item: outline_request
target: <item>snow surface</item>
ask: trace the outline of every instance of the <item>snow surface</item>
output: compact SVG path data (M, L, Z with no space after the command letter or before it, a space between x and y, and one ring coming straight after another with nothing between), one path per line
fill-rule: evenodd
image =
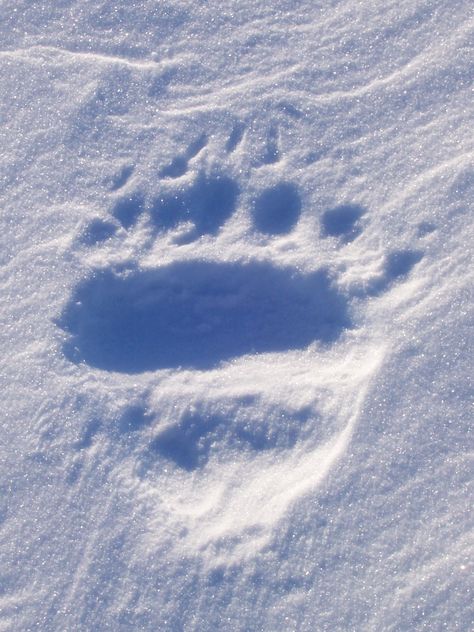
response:
M251 1L2 0L0 4L1 138L1 386L3 406L0 454L0 631L399 631L474 630L472 587L473 226L474 166L473 158L474 8L471 0L300 0Z

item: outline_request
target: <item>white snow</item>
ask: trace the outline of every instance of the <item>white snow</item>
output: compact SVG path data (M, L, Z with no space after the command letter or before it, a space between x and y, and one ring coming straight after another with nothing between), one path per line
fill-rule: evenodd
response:
M473 388L474 8L470 0L332 0L321 2L60 0L51 3L7 0L0 4L0 189L1 387L3 406L0 447L0 630L16 631L368 631L472 631L473 494Z

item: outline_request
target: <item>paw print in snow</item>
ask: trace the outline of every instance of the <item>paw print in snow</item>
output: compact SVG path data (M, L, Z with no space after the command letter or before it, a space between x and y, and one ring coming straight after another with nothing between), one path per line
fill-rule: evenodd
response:
M97 249L101 244L133 234L139 224L151 236L170 236L177 252L184 246L194 245L193 256L154 267L101 267L77 286L58 322L67 335L63 352L70 361L98 370L132 376L148 374L152 384L155 372L169 371L170 380L184 380L177 399L158 392L145 404L135 404L123 412L115 430L128 438L132 432L141 447L134 451L135 473L140 481L166 477L169 493L180 496L182 506L195 497L196 477L184 485L182 474L199 473L220 470L219 477L228 482L228 500L224 509L215 498L208 502L199 537L200 545L207 546L213 539L216 522L242 533L265 524L267 516L283 513L295 494L317 483L344 449L377 359L366 362L367 349L347 348L346 333L354 329L350 293L343 291L328 266L308 272L257 256L262 246L291 235L306 212L297 183L283 179L258 191L248 203L248 217L254 234L266 237L255 249L255 257L242 261L211 260L199 256L200 243L220 239L220 233L240 207L243 184L225 173L209 173L197 164L208 138L203 134L160 170L160 189L157 195L129 187L134 169L125 166L112 183L115 198L110 219L93 221L81 235L83 246ZM327 208L320 214L320 238L347 249L362 235L368 212L361 205L350 203ZM389 252L377 273L364 284L364 298L377 297L408 275L423 254L416 249ZM246 132L241 124L234 126L226 147L229 154L236 151ZM280 158L274 129L266 140L274 159L262 161L268 169ZM248 496L240 479L254 492L255 511L247 511ZM278 481L285 479L289 491L281 495ZM157 483L156 494L163 498L163 486ZM272 481L260 489L258 479ZM306 401L300 390L314 394ZM268 361L272 367L271 383L268 378ZM232 453L234 465L228 463L227 455ZM188 177L191 164L195 177Z

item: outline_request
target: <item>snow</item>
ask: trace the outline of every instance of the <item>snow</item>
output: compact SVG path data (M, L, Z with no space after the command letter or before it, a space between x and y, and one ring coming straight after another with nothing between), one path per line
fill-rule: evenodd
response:
M469 0L363 0L232 2L65 0L49 3L14 0L1 2L0 204L1 384L3 407L0 438L0 630L329 631L471 630L474 625L472 594L473 220L474 173L473 148L474 10Z

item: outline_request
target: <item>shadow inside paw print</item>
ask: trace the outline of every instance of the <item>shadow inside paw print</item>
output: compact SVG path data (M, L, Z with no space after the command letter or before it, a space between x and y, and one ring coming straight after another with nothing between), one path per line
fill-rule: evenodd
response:
M124 412L118 421L117 426L120 433L125 434L129 434L138 431L151 422L151 417L143 407L139 405L130 405Z
M270 235L281 235L289 233L294 227L298 221L301 213L302 203L297 187L294 184L282 182L265 190L256 198L253 208L253 221L256 229L263 233Z
M216 431L225 429L224 420L218 415L206 415L192 414L184 417L179 423L171 425L156 436L149 446L150 455L157 455L175 463L178 467L187 471L192 471L205 464L208 459L211 446L216 440Z
M189 367L204 370L217 366L220 362L245 355L305 348L316 339L326 344L336 340L344 329L351 326L346 297L335 289L325 269L305 275L293 270L257 262L245 264L192 261L172 264L155 270L141 271L120 275L108 270L100 271L80 286L63 313L60 326L72 336L64 348L67 357L105 370L134 373L165 368Z
M197 155L207 144L207 134L203 134L192 143L191 143L185 152L177 156L167 165L160 170L160 176L164 178L179 178L187 172L189 161Z
M245 132L245 125L241 122L237 122L234 126L232 130L226 145L226 151L229 153L233 152L238 146L242 140Z
M323 237L336 237L347 243L354 240L362 231L359 221L366 211L364 208L356 204L344 204L328 210L323 213L321 220L321 228Z
M86 246L94 246L107 240L114 236L117 227L111 222L96 218L88 225L80 236L80 242Z
M369 284L367 288L367 293L372 296L377 296L389 289L394 283L407 277L415 265L420 262L424 255L423 251L415 250L396 250L386 255L382 272L379 276L375 277Z
M143 211L145 203L144 196L139 193L135 193L121 198L116 202L112 211L113 216L116 218L125 229L131 228L135 223L140 215Z
M148 458L161 457L175 464L178 468L190 471L205 466L212 456L220 452L224 444L233 449L257 452L288 449L294 446L304 433L311 414L307 410L293 411L287 415L285 411L267 411L259 418L252 415L252 411L245 411L245 406L236 410L215 412L200 410L186 411L173 423L159 431L148 447Z
M181 242L188 242L206 234L215 235L235 210L239 191L237 183L227 176L208 176L200 175L194 183L187 189L159 197L152 205L151 212L152 221L159 230L167 230L175 228L181 223L191 222L193 226L182 238Z

